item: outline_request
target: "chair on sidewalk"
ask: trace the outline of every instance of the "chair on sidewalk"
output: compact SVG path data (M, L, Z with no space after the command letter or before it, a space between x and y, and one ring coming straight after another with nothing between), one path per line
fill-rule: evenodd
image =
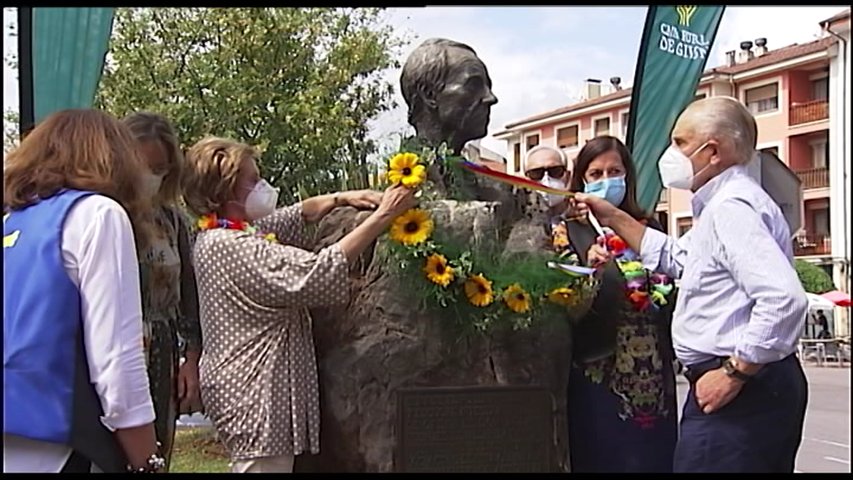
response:
M826 345L824 353L824 359L827 363L831 360L838 364L839 367L843 367L846 360L849 364L851 360L850 355L850 344L840 339L835 339L834 341Z

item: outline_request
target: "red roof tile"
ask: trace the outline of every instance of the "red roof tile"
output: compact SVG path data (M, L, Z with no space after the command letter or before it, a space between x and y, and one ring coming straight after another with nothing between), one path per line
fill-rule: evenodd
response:
M770 65L821 51L826 49L838 40L831 37L828 37L804 44L796 44L770 51L766 54L743 63L732 66L723 66L706 70L703 75L720 74L735 74ZM603 96L573 104L506 124L504 130L493 135L499 135L507 133L514 127L523 124L546 119L621 98L631 96L632 88L626 88Z

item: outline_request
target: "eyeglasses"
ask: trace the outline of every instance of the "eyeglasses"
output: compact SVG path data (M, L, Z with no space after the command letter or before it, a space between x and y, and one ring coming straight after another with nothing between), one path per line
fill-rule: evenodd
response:
M525 174L529 179L537 181L541 180L546 172L550 178L561 178L566 172L566 167L562 166L552 166L554 167L543 168L545 167L536 168L526 171Z

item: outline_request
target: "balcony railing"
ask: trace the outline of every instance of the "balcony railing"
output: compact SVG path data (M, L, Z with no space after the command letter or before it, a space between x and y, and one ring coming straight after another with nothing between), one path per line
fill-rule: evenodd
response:
M812 168L814 169L802 170L795 172L802 182L802 188L807 189L824 188L829 186L829 168Z
M798 125L828 119L829 113L827 100L814 100L807 102L792 102L789 114L789 121L790 125Z
M831 254L831 239L829 235L821 234L801 234L796 237L794 241L794 250L795 256L803 256L826 255Z

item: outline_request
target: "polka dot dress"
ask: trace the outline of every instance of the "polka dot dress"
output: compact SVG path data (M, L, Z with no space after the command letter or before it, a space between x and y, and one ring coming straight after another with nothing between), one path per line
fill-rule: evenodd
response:
M317 367L308 307L341 304L348 299L347 261L339 246L333 245L316 254L302 249L302 206L298 204L281 210L255 223L258 229L265 232L274 232L281 243L276 244L241 231L218 229L200 232L193 247L200 302L200 320L204 342L200 366L202 395L206 412L231 454L233 461L260 457L319 452L319 400Z

